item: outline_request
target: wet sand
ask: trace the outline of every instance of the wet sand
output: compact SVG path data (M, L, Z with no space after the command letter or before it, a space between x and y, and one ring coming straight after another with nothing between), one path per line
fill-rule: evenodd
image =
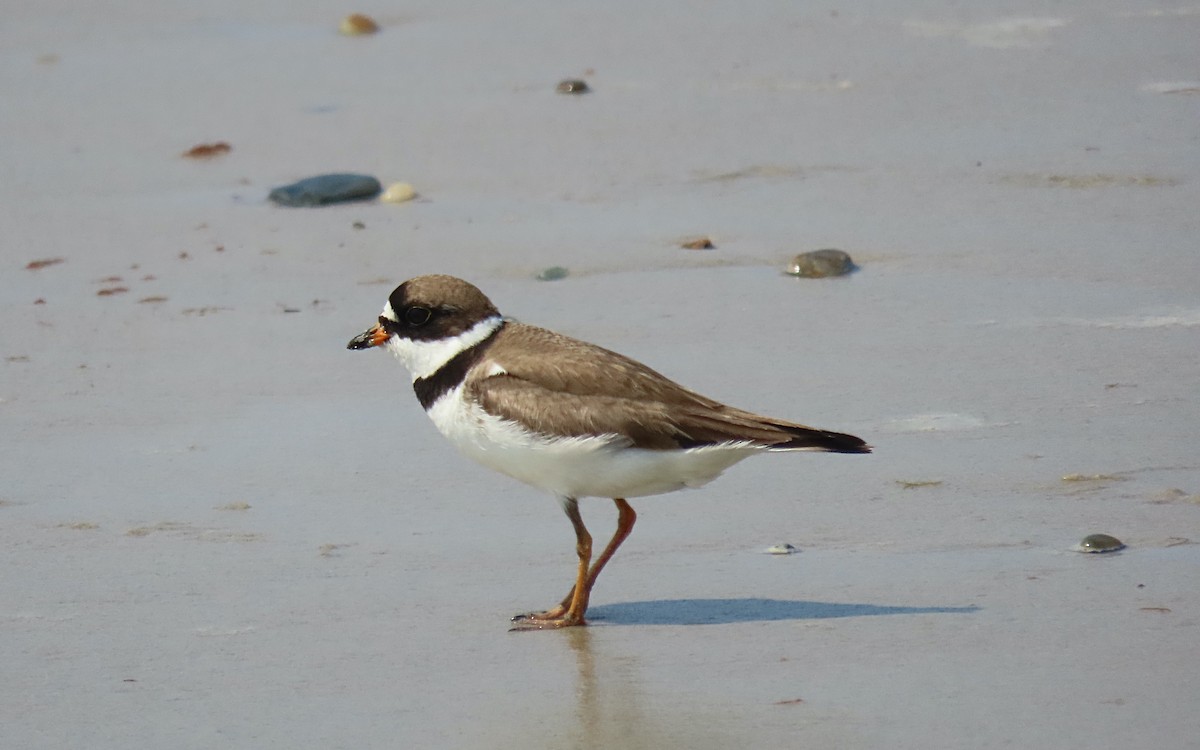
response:
M1199 736L1196 627L1200 619L1200 464L1195 449L1200 340L1197 238L1200 5L1147 9L1111 2L1004 8L936 2L832 9L771 2L742 7L431 4L394 10L216 2L198 10L127 2L105 10L43 5L12 11L2 34L8 172L0 202L4 246L0 485L0 746L29 748L522 747L1187 747ZM865 437L875 455L774 455L748 460L705 489L636 501L640 523L593 593L590 629L509 634L508 616L555 603L573 578L573 534L553 500L459 458L422 414L401 367L383 354L346 352L345 342L372 323L394 283L430 271L464 276L483 288L505 313L628 353L703 393L751 409ZM285 210L265 202L269 189L315 173L356 171L414 184L418 201ZM782 276L794 253L826 247L847 250L862 270L834 281ZM384 30L368 39L338 36L337 21L352 10L373 14ZM1115 555L1080 555L1069 548L1091 532L1113 533L1129 546ZM586 500L583 514L600 539L616 520L611 502ZM202 162L179 154L221 140L233 150ZM556 95L557 81L584 77L592 93ZM680 241L708 234L715 250L682 250ZM560 282L533 279L550 265L570 269ZM761 550L786 541L801 552L777 557Z

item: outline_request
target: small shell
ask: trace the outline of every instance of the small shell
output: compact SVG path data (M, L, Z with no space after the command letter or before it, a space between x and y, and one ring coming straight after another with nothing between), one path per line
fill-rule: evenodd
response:
M361 14L356 13L345 17L340 23L339 30L343 35L353 36L373 34L379 31L379 26L371 17Z
M1099 533L1089 535L1082 539L1081 542L1071 548L1074 551L1086 553L1106 553L1115 552L1125 548L1127 546L1116 538L1106 534Z
M403 203L414 199L418 195L411 184L401 182L391 183L378 199L382 202L389 203Z
M790 555L798 552L798 549L789 543L780 543L764 549L765 554L780 555Z

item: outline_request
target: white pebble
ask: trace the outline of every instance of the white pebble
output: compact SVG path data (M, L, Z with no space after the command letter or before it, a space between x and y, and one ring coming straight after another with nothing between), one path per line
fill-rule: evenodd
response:
M411 184L400 182L391 184L378 199L382 202L393 203L403 203L414 199L417 194L415 190Z

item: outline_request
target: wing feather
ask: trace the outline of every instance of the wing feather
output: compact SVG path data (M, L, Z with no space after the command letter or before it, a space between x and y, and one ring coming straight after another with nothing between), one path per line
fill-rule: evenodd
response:
M871 449L858 437L765 417L722 404L683 387L637 361L606 349L542 329L511 322L500 335L516 336L530 346L503 347L503 360L486 361L466 383L467 392L491 415L525 423L538 432L580 437L597 434L615 435L631 447L666 450L739 442L772 450L805 450L864 453Z

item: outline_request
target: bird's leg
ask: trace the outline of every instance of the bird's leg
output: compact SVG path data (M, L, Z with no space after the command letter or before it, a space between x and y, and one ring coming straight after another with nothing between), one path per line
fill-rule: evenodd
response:
M591 590L602 570L631 532L637 517L636 513L624 498L613 498L619 513L616 531L601 554L588 570L585 579L578 580L559 605L545 612L518 616L514 620L530 620L530 627L539 627L536 623L546 622L548 627L561 627L549 623L564 619L576 598L575 594L583 583L583 608L579 613L581 618L586 609ZM581 518L576 526L577 538L583 525ZM590 554L590 535L587 536ZM575 516L578 517L577 503ZM571 517L571 512L567 510L568 516ZM582 533L587 534L586 528Z
M515 616L513 620L518 623L513 629L535 629L567 627L586 624L583 617L587 607L590 588L587 584L592 550L592 538L585 526L580 513L577 500L573 498L563 498L561 501L564 511L573 525L577 539L576 550L579 561L576 582L566 600L558 606L545 612Z
M586 586L589 594L603 568L630 534L637 519L636 513L626 500L621 498L613 498L619 513L616 531L602 553L592 565L589 571ZM567 599L571 599L569 594Z

